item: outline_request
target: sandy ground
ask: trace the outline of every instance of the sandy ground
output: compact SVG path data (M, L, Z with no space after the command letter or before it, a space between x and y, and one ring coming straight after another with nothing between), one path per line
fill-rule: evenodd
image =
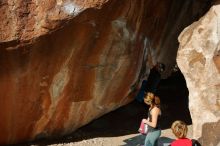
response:
M115 137L102 137L89 139L80 141L81 142L60 143L62 144L53 144L50 146L140 146L143 144L144 140L145 137L139 134L132 134L128 135ZM157 145L165 146L169 144L171 140L175 138L171 132L171 130L169 129L162 131L162 134L159 140L159 144Z

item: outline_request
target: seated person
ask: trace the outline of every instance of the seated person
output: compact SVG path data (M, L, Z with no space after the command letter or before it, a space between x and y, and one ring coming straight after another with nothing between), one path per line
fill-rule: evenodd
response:
M188 129L186 123L182 121L177 121L173 122L173 123L171 127L173 134L178 138L170 144L172 145L170 146L192 146L192 142L191 139L186 138L187 133Z

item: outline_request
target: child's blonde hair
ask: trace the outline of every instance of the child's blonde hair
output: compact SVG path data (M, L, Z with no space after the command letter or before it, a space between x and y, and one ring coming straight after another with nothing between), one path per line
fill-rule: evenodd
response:
M182 121L178 120L174 122L173 123L171 127L172 131L176 137L180 139L181 138L186 138L187 133L188 129L186 123Z

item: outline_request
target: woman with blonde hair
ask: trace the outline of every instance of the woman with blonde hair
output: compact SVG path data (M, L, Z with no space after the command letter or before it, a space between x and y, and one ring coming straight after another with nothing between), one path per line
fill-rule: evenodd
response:
M186 138L188 129L186 123L182 121L179 120L174 122L173 123L171 127L173 133L177 138L177 140L173 141L171 144L171 146L192 146L192 141L190 139Z
M146 135L145 142L144 146L154 146L158 138L160 137L161 133L160 122L161 112L160 105L160 101L159 97L154 95L153 93L149 92L148 92L144 98L144 102L148 105L150 106L149 109L148 113L148 117L147 119L143 119L143 122L148 125L148 134Z

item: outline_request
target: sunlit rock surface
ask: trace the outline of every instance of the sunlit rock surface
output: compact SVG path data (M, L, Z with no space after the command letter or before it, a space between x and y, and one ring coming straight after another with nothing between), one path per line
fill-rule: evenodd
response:
M1 22L0 67L0 144L13 143L51 136L63 135L71 132L83 125L100 116L119 107L128 103L133 100L134 89L136 88L141 68L146 54L143 31L143 20L146 1L135 0L111 1L108 5L104 5L106 1L98 0L73 1L69 2L60 0L54 1L31 1L30 4L22 1L1 1ZM73 18L62 24L62 28L55 28L70 15ZM25 10L26 7L20 5L37 7ZM91 8L84 11L77 15L83 8ZM16 15L22 11L22 16ZM35 25L30 27L29 23ZM48 28L54 30L49 32ZM41 11L41 13L31 11ZM33 19L33 24L32 21L26 19Z
M19 41L23 41L28 40L47 33L52 30L56 29L59 25L63 24L62 21L68 19L77 15L84 10L88 8L99 8L109 0L34 0L30 0L26 1L22 0L0 0L0 10L1 14L0 17L1 22L0 27L0 41L6 42L7 41L12 41L16 40Z
M178 64L182 71L185 77L189 91L189 106L193 122L193 137L199 139L202 145L216 146L220 144L220 5L212 7L206 15L199 20L200 21L195 22L184 30L179 37L180 46L178 52L178 56L177 58Z
M169 73L171 66L175 64L176 53L178 46L177 37L181 31L193 21L202 15L209 5L206 0L194 1L196 0L168 0L164 1L158 0L44 0L0 0L0 116L0 144L23 142L37 138L56 136L67 134L97 118L133 100L138 85L152 62L161 61L165 63ZM219 58L214 58L215 62L218 62ZM146 59L149 66L146 67Z

